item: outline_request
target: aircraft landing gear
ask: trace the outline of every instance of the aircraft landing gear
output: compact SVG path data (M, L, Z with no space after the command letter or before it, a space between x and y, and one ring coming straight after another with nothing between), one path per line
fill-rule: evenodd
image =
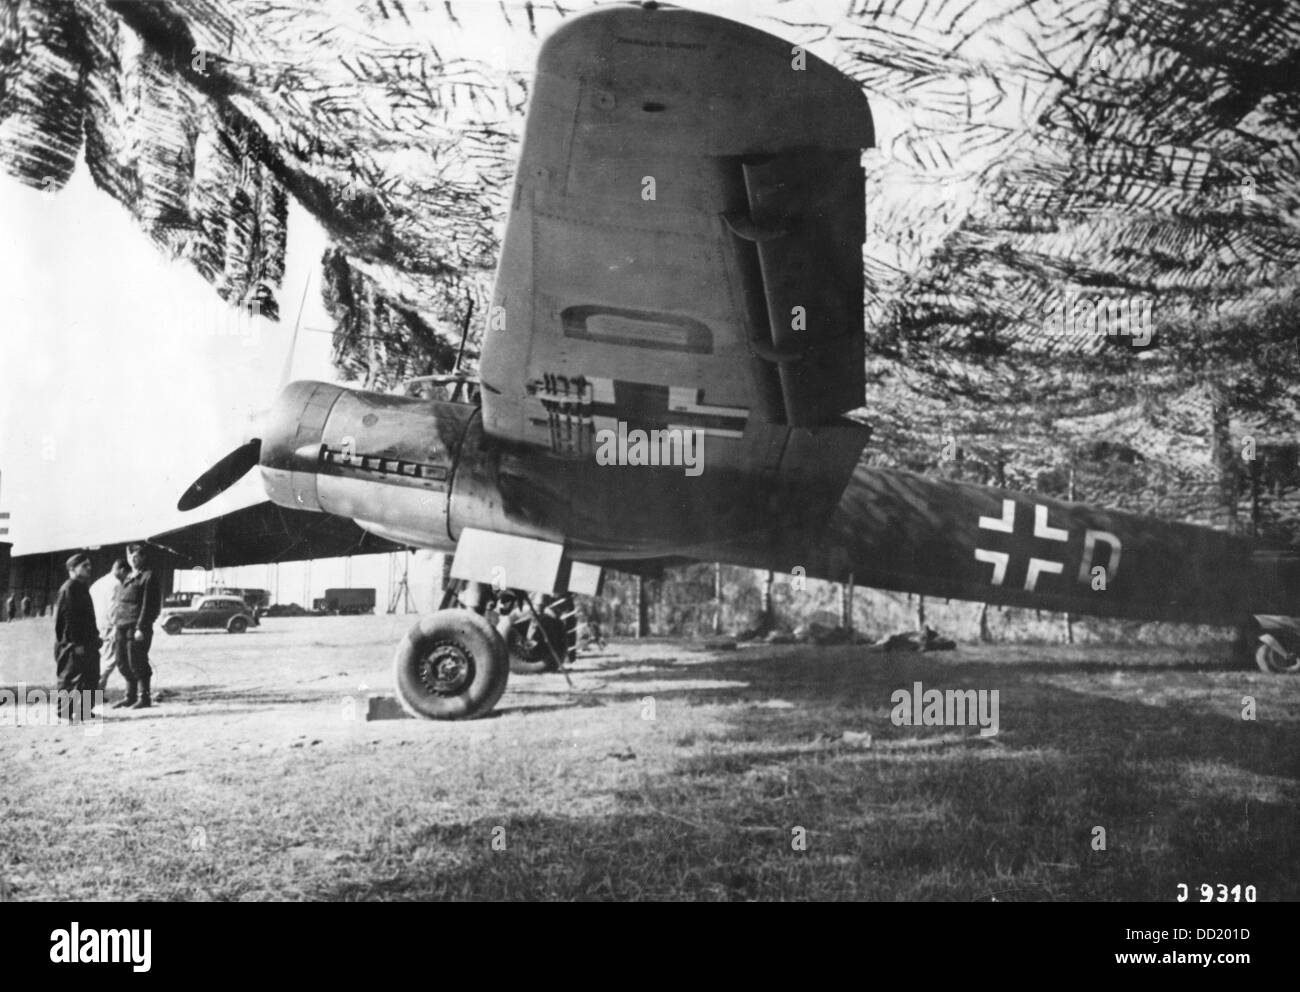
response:
M1289 652L1277 638L1270 634L1265 634L1260 637L1260 642L1255 652L1255 661L1260 670L1269 674L1294 674L1300 672L1300 654Z
M443 609L415 624L399 644L395 656L395 681L401 705L411 715L427 719L471 719L489 714L503 693L511 669L505 641L484 617L468 609Z
M571 626L576 626L576 611L561 613L561 602L550 602L537 609L528 593L517 590L504 590L496 595L494 606L499 617L497 629L507 645L511 671L516 674L535 674L561 671L566 660L571 659L570 646L573 640Z
M562 667L566 632L563 620L547 611L534 615L502 616L497 629L507 644L511 672L518 674L534 674L559 671Z
M1233 649L1234 659L1239 667L1249 669L1251 659L1258 669L1267 674L1300 674L1300 618L1275 615L1256 615L1244 620L1239 627Z

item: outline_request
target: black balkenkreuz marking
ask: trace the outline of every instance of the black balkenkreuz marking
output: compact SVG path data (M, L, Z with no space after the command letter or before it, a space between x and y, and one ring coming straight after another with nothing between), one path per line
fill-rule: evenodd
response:
M1051 526L1048 519L1048 507L1037 503L1033 508L1033 523L1032 538L1046 543L1028 558L1025 568L1024 590L1034 592L1042 575L1058 575L1064 572L1064 548L1054 545L1066 544L1069 538L1068 530ZM1004 499L1001 517L980 516L978 526L983 530L1011 535L1015 544L1018 503L1011 499ZM991 581L994 586L1005 585L1012 554L1005 551L977 548L974 553L975 560L993 565Z
M667 429L671 428L701 430L708 436L739 438L743 435L749 412L747 408L710 405L701 402L702 390L685 387L663 386L617 380L591 378L593 397L591 412L598 429L603 426L615 429L620 419L631 427L647 429Z

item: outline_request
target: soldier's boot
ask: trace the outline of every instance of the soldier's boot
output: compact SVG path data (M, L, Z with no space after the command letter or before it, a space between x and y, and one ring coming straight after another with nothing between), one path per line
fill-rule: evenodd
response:
M146 676L140 680L140 688L139 699L129 708L134 710L139 709L151 708L150 677Z
M137 703L137 682L133 680L128 680L127 685L127 693L125 697L112 705L111 709L117 709L131 707Z

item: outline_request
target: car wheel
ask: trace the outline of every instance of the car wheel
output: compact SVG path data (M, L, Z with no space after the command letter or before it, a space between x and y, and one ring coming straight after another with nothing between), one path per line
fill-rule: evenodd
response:
M242 616L235 616L228 622L227 627L228 632L234 634L241 634L247 631L248 627L248 619Z
M178 635L183 630L184 626L183 621L176 617L171 617L163 625L163 631L169 635Z
M395 682L401 705L411 715L427 719L470 719L488 714L504 692L510 671L505 642L484 617L465 609L447 609L424 618L411 628L398 646L395 655Z

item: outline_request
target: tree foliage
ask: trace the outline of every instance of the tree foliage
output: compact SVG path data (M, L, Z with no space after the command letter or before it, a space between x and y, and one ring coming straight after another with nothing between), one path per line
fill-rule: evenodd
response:
M878 462L1027 487L1056 486L1071 472L1077 497L1229 526L1262 526L1277 541L1300 536L1291 456L1297 437L1296 263L1300 258L1297 124L1300 113L1300 7L1287 0L892 0L757 1L755 23L823 54L861 83L873 103L882 148L867 154L866 300L870 383L863 414L875 426ZM256 0L0 0L0 165L25 184L59 188L83 153L96 184L127 207L166 253L189 260L227 301L275 289L282 278L288 196L315 214L333 242L322 263L339 368L377 388L450 366L468 320L472 361L487 304L537 41L571 12L561 3ZM1053 325L1050 314L1107 301L1149 301L1155 344L1140 350L1084 321ZM498 35L519 58L510 66L482 56L484 31ZM957 438L960 458L942 456L944 437Z

